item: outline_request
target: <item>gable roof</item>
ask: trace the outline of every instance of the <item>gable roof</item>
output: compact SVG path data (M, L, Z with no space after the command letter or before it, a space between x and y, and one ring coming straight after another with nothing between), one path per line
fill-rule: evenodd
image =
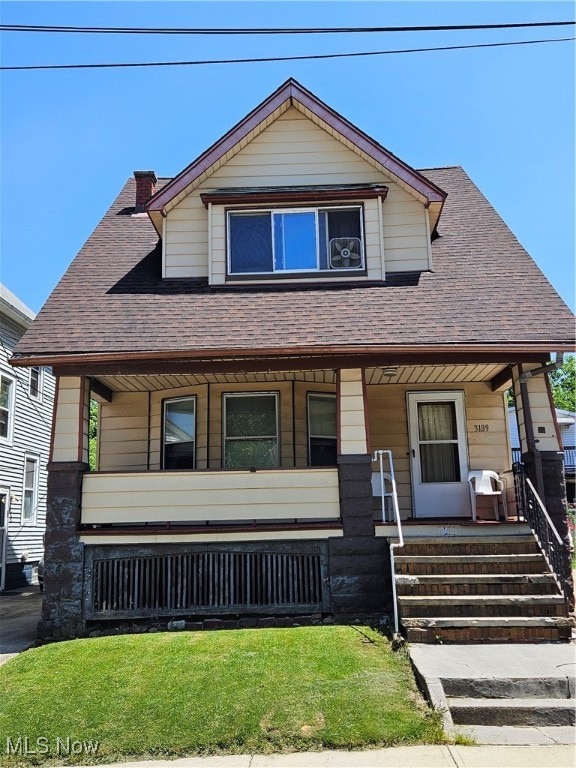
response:
M28 328L35 316L34 312L28 307L13 293L4 285L0 283L0 312L17 324L23 328Z
M435 228L446 196L445 192L433 182L401 160L347 120L296 81L290 78L243 119L174 178L170 180L149 201L146 208L159 233L161 229L159 215L174 201L180 198L200 179L224 158L229 159L231 153L239 151L254 132L264 130L273 118L277 117L291 106L297 108L309 117L313 117L330 128L338 140L344 140L349 147L361 155L369 158L394 179L410 190L428 206L433 205L434 209L431 218L431 232Z
M499 354L507 361L515 353L570 350L574 343L573 315L506 225L461 168L428 169L419 173L449 192L437 240L432 242L433 272L388 275L386 282L239 285L209 286L207 279L162 279L161 248L157 233L146 216L134 216L135 182L131 178L67 271L15 351L23 364L61 364L71 361L121 361L132 359L188 359L225 357L332 354L375 352L392 360L411 350L421 350L442 363L450 352Z

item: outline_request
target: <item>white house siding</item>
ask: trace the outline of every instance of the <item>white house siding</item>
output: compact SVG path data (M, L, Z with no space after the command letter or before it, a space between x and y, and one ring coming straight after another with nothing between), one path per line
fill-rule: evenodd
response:
M372 449L391 449L393 454L400 511L402 519L412 516L412 502L406 393L412 391L435 391L439 387L388 384L384 385L367 385L369 427ZM511 463L505 398L502 392L492 392L488 384L480 382L446 386L442 391L457 390L464 391L469 469L490 469L501 473L510 469Z
M0 318L0 368L2 373L13 379L15 388L13 433L11 443L0 442L0 488L8 491L10 500L8 517L6 559L7 568L5 588L23 583L24 574L29 579L43 552L43 539L46 515L47 469L49 455L55 380L49 368L42 370L42 397L37 400L30 397L29 392L30 369L26 368L12 368L8 362L16 343L23 334L25 328L3 314ZM25 459L28 454L39 458L38 490L35 518L33 523L22 524L22 511Z
M222 188L296 185L382 183L388 185L389 191L382 210L384 255L381 251L379 216L377 201L371 200L365 202L365 242L368 279L382 279L382 259L387 272L430 270L430 244L424 205L384 174L294 108L290 108L217 170L196 189L169 211L165 221L164 244L164 276L168 278L187 277L206 277L210 274L212 283L224 283L226 273L225 207L221 205L212 206L212 268L208 267L208 213L199 196L201 192Z

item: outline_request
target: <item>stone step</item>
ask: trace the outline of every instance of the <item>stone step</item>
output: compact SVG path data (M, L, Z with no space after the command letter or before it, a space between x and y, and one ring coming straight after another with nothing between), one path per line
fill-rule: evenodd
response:
M523 535L514 537L493 536L480 539L476 537L433 537L417 540L407 541L401 551L402 555L466 555L515 554L536 554L540 552L538 545L533 535Z
M471 595L463 596L402 596L398 598L402 618L435 617L454 617L458 618L469 617L534 617L551 616L566 617L568 608L562 595L509 595L501 596Z
M547 571L547 566L542 554L501 554L497 555L448 555L426 556L395 555L395 573L422 575L447 574L472 574L509 573L523 574L532 573L541 573Z
M568 641L571 636L571 621L563 617L506 617L481 618L431 617L402 619L402 624L407 641L417 643L525 643Z
M576 724L576 710L573 699L527 699L523 698L509 699L449 698L447 700L453 722L457 725L468 725L527 726L572 726Z
M411 595L431 596L456 595L516 595L539 594L558 594L558 587L553 575L548 572L538 574L492 574L440 575L419 575L401 574L396 576L396 588L398 596Z
M575 677L558 676L554 677L522 677L510 678L494 677L464 678L444 677L440 678L446 697L475 699L479 698L498 699L571 699L576 706L576 681Z

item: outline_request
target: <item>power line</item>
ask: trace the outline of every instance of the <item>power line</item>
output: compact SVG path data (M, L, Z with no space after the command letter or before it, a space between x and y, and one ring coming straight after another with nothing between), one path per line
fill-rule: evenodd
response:
M86 27L68 26L0 24L0 31L14 32L113 34L149 34L172 35L249 35L312 34L367 33L378 33L481 30L545 27L576 25L576 21L547 21L541 22L492 24L453 25L417 26L316 28L157 28L135 27Z
M563 38L465 45L423 48L401 49L381 51L304 55L295 56L204 60L127 63L63 64L35 65L0 66L0 71L47 70L80 69L121 68L161 67L174 66L189 66L275 62L360 57L427 52L476 49L574 41L576 37Z

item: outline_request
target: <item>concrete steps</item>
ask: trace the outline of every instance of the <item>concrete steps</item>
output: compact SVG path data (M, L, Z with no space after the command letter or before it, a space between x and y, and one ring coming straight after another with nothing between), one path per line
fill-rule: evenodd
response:
M408 641L421 643L454 642L536 642L569 640L571 630L566 603L530 529L526 526L512 535L498 535L496 531L482 535L455 535L406 538L405 546L397 551L395 558L396 585L402 626Z
M455 698L448 697L447 701L454 725L528 726L572 726L576 724L576 710L573 699L537 699L529 698L499 699Z

